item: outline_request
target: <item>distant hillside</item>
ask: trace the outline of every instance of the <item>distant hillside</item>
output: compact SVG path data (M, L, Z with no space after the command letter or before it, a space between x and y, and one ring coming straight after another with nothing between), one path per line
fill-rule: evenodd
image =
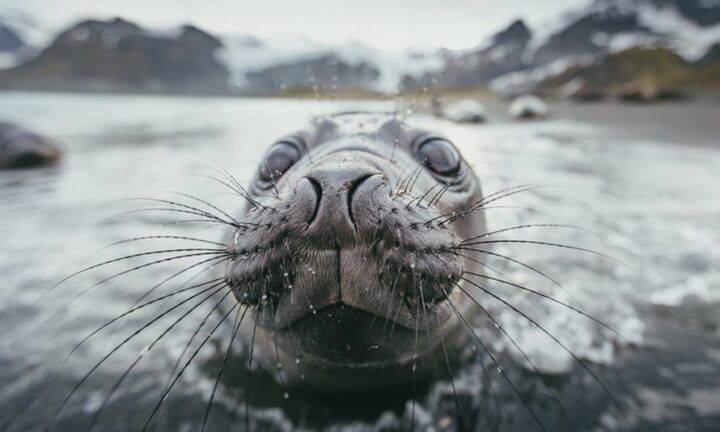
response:
M390 94L400 91L416 92L427 87L443 92L475 91L489 88L500 94L515 94L559 87L559 82L586 82L603 89L646 82L664 86L714 86L714 63L720 56L720 0L596 0L533 27L519 19L484 40L468 41L469 49L455 50L428 47L394 51L383 51L354 42L319 43L300 36L258 38L251 35L211 35L194 27L186 26L174 32L149 31L122 19L110 21L86 21L64 31L51 43L35 41L19 55L15 51L29 39L16 29L18 20L0 16L0 49L12 50L0 55L0 68L15 66L0 73L0 88L93 91L121 91L175 93L268 95L342 91L349 94ZM636 54L640 56L637 61L628 57Z
M87 20L61 33L35 58L25 63L0 72L0 88L85 91L125 91L191 93L223 93L228 91L228 74L225 68L215 57L215 52L222 47L222 43L214 37L193 26L185 26L172 34L151 33L130 22L118 18L110 21Z
M610 55L595 63L570 67L565 72L542 81L539 85L540 90L547 92L579 91L617 94L634 89L651 89L656 92L671 91L698 88L711 88L720 89L720 60L691 63L666 48L634 48Z

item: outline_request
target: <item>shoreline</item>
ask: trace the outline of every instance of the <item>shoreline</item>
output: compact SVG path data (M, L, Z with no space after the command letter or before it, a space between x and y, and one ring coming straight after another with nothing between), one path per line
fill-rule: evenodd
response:
M604 101L583 103L564 100L548 102L550 113L546 121L567 120L589 125L602 130L598 136L613 139L640 140L686 146L720 149L720 100L714 94L689 100L646 103L623 103L615 101ZM284 100L290 101L305 100L316 100L313 98L293 97L289 95L261 96L237 95L206 95L196 94L104 92L81 92L26 90L6 90L2 89L0 95L39 97L85 97L110 98L114 97L131 98L152 98L257 101ZM515 123L507 113L509 102L490 97L485 99L480 99L486 108L490 125ZM319 100L355 102L371 102L384 100L377 98L341 98L331 99L323 98L321 94ZM410 102L407 95L399 95L396 100ZM448 100L455 100L459 95L449 95ZM418 111L430 114L425 108L418 107ZM468 99L478 95L467 95ZM392 96L385 100L394 100Z

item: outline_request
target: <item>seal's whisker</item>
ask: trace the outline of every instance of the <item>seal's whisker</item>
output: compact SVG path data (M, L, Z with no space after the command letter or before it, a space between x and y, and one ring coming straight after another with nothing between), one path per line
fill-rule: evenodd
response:
M450 177L444 181L444 185L433 197L428 204L430 205L434 205L439 202L442 197L450 188L455 183L457 179L464 175L472 169L469 165L468 167Z
M170 313L193 299L214 288L213 285L181 301L170 308L159 314L147 322L140 328L124 339L110 351L87 372L79 381L65 398L55 412L46 428L49 429L53 424L72 397L97 369L109 358L116 352L136 336L155 323Z
M482 371L484 383L483 384L488 386L491 396L495 404L496 408L502 417L502 406L498 398L497 391L489 375L485 362L481 360L480 365ZM449 304L454 313L460 322L460 313L450 299L448 291L443 287L442 289ZM468 329L464 324L462 328L466 334L466 335L470 336ZM472 348L474 352L478 352L473 344Z
M387 303L387 307L385 311L385 316L389 316L392 311L392 305L393 307L395 297L392 295ZM389 291L392 293L395 292L400 275L401 272L397 272L394 279L393 283ZM388 323L388 320L385 320L383 326L382 334L386 334L387 327ZM397 293L400 300L399 306L402 307L402 293ZM399 307L395 312L396 317L399 312ZM385 340L387 343L387 336L386 335Z
M564 343L542 326L535 320L520 310L518 308L481 285L468 279L463 277L462 280L463 280L479 289L488 295L497 300L521 316L529 322L538 328L560 346L565 351L572 356L575 361L593 377L603 389L619 410L623 411L622 406L602 380L600 380L596 373L576 354L569 349Z
M228 221L208 211L201 209L197 207L174 201L164 199L144 197L133 197L122 201L147 201L157 203L165 204L187 210L188 213L206 217L212 219L225 223L228 225L234 226L235 225L232 221Z
M250 431L249 407L251 376L254 352L255 344L255 340L258 322L258 318L260 311L261 306L258 306L256 309L255 317L253 325L253 330L250 344L250 348L248 364L246 384L245 398L245 418L246 430Z
M468 205L462 210L458 212L452 212L438 216L428 221L429 222L439 219L444 219L441 223L453 222L465 215L473 212L491 203L517 194L526 192L545 187L541 185L533 185L525 186L523 185L509 188L496 192L485 197Z
M416 304L415 318L414 343L414 353L412 359L412 377L411 410L411 430L414 430L416 397L416 393L417 379L416 379L418 352L418 338L419 310L420 304L418 301Z
M202 229L202 230L215 228L220 227L226 227L226 224L207 219L179 219L169 222L160 224L159 226L164 227L188 223L204 223L209 224Z
M277 340L277 331L273 335L273 341L274 349L275 353L276 367L281 388L284 392L283 399L285 400L290 397L287 391L283 368L280 356Z
M217 245L223 247L227 246L223 243L211 241L209 240L183 236L155 235L153 236L143 236L131 238L114 242L107 245L100 249L95 253L98 253L108 248L119 245L134 242L146 240L166 239L191 241Z
M440 183L436 183L426 190L426 192L417 199L417 205L419 206L422 201L437 187L440 186ZM411 203L406 206L407 209L412 202L411 200Z
M186 210L173 208L157 207L149 207L147 208L143 208L130 210L117 213L105 219L106 220L110 220L124 216L145 212L163 211L167 212L188 214L203 217L202 221L213 222L217 222L217 220L213 218L207 217L205 214L197 212L193 212ZM229 225L224 222L219 222L225 225Z
M416 168L408 174L400 181L396 190L394 193L395 196L404 195L407 191L410 180L414 177L416 173L422 169L422 165L418 165Z
M458 418L458 425L460 430L465 430L465 425L463 419L463 415L460 406L455 385L453 373L448 354L445 342L444 332L443 331L441 322L436 309L433 309L437 324L437 328L440 335L440 339L448 375L450 382ZM421 294L422 296L422 289Z
M218 288L192 306L173 322L158 336L147 346L143 349L133 362L116 381L111 389L106 396L101 404L95 412L91 421L88 431L93 429L103 410L127 377L135 367L153 348L159 342L175 327L188 316L204 304L208 300L225 288L224 282L213 285L211 289ZM213 310L231 293L227 290L225 294L217 304Z
M201 260L201 261L179 271L164 279L149 289L133 303L133 306L137 305L151 295L158 289L166 283L180 275L199 266L212 262L212 264L206 267L196 274L184 282L182 286L184 286L205 272L211 269L215 266L232 258L229 256L224 256L214 256L210 258Z
M488 251L481 249L469 247L461 247L456 250L470 251L487 255L501 258L527 269L551 282L554 285L560 289L565 293L578 305L582 307L581 303L577 297L555 279L545 273L534 267L508 256L493 252ZM471 260L471 261L480 263L487 268L481 261L462 253L457 253L461 256ZM503 277L507 277L499 273Z
M458 284L454 283L483 313L485 315L492 321L494 325L510 342L529 364L533 370L541 379L543 385L551 394L556 404L561 411L563 417L570 427L570 430L576 430L570 417L560 399L558 394L552 387L547 384L543 374L527 354L507 331L488 310L484 307Z
M127 316L135 312L151 305L191 290L202 286L220 282L223 278L218 278L198 284L192 286L177 290L134 307L127 311L114 317L114 318L106 322L83 338L82 340L75 345L63 361L56 375L60 374L64 367L75 352L89 339L109 326Z
M251 194L247 190L229 171L220 165L216 163L216 171L219 170L221 174L225 176L235 187L239 191L242 196L246 197L246 199L257 206L268 208L256 200L252 198Z
M259 203L255 200L243 189L239 189L235 186L213 176L208 175L204 174L192 174L192 175L208 179L218 183L225 186L231 190L233 194L238 196L244 199L253 207L258 207Z
M60 309L65 308L93 289L111 280L142 269L176 260L198 256L216 255L225 256L230 256L225 252L220 253L218 252L201 252L203 253L198 253L176 256L155 261L134 267L124 271L117 273L89 286L71 298L69 301L62 305Z
M448 253L470 260L475 263L503 277L506 277L501 271L497 269L474 257L461 253L456 250L447 250Z
M545 213L533 208L522 206L500 205L493 206L484 206L476 208L470 211L465 212L457 215L457 219L454 219L450 222L453 223L457 220L461 220L470 215L481 212L485 212L492 209L513 209L526 211L526 212L546 217L551 217L546 213ZM441 215L441 217L432 219L428 223L437 219L446 217L449 215ZM446 223L444 220L440 224Z
M526 225L521 225L509 227L488 232L472 237L465 239L460 242L461 245L472 241L502 233L510 231L532 228L538 228L542 227L549 228L563 228L576 230L583 231L588 233L592 233L592 231L574 225L560 224L524 224Z
M229 220L233 222L238 225L242 225L242 224L226 212L209 202L198 197L186 193L178 192L173 192L173 193L187 198L196 201L205 205L218 212Z
M209 311L195 328L193 333L184 345L183 349L177 358L172 369L171 370L165 383L163 386L163 388L167 389L180 366L182 360L192 344L192 343L210 318L220 306L222 302L226 296L222 296L224 297L216 304L214 308ZM227 293L231 293L230 289Z
M455 250L460 250L471 251L483 254L500 258L521 266L535 273L549 281L559 288L564 289L562 285L555 279L551 277L545 273L536 268L525 263L508 256L494 252L488 251L483 249L468 247L459 247ZM477 261L473 258L471 258L464 254L461 255L475 261Z
M184 252L195 252L202 251L208 254L215 253L220 253L229 254L226 250L203 248L182 248L180 249L171 249L152 251L128 255L99 263L85 268L71 274L55 284L41 295L40 298L42 298L62 284L70 279L94 269L107 265L125 260L146 256L169 253ZM97 284L104 282L103 280ZM190 256L195 256L194 254Z
M234 343L248 308L245 309L240 317L240 309L237 310L236 317L236 324L222 362L214 383L210 398L206 409L201 428L201 432L204 432L206 427L217 388L224 371ZM229 290L225 295L231 294Z
M596 251L575 246L551 242L515 239L503 239L501 240L490 240L476 241L464 244L464 246L473 246L485 244L510 243L513 244L524 244L545 246L569 249L599 256L626 267L629 267L622 262L606 254Z
M470 275L508 285L517 288L535 295L553 302L566 308L584 317L589 319L615 334L616 335L629 344L631 343L616 330L607 324L595 317L585 312L566 303L556 299L550 296L529 288L506 280L496 278L481 274L466 271L465 273Z
M89 334L76 344L61 363L54 375L49 381L45 388L31 396L23 405L22 409L15 413L14 419L18 417L28 410L34 403L47 393L53 383L57 381L69 360L76 351L89 339L93 336L114 323L138 310L142 309L150 305L198 287L222 280L219 278L214 280L209 281L176 291L155 299L133 308L107 322ZM1 424L5 425L6 423Z
M521 402L531 415L541 430L544 432L547 431L543 424L526 399L515 385L487 346L477 334L473 327L472 327L457 309L453 303L448 298L448 303L458 318L469 331L470 333L488 356L504 379L510 386Z
M142 431L145 432L147 431L153 419L174 386L187 369L187 368L212 336L227 318L240 304L236 303L225 313L192 354L174 378L170 384L164 391L160 398L154 407L150 415L147 419L143 427Z

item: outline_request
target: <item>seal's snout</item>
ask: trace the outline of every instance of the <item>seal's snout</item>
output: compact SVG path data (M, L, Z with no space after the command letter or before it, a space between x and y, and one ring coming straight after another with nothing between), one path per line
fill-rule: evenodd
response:
M352 387L368 385L358 371L392 363L400 368L436 350L443 336L457 328L454 314L464 312L469 302L458 287L467 268L475 269L458 251L461 240L482 229L483 217L465 218L452 223L451 215L481 198L477 181L452 143L436 134L406 127L394 118L349 114L326 118L313 124L312 128L282 138L269 148L247 191L247 205L227 243L232 257L224 276L238 301L255 308L253 333L268 343L269 350L303 358L303 364L313 364L309 372L294 371L311 382L322 381L312 371L344 377L333 384Z
M381 176L381 173L359 166L352 166L348 167L326 168L314 170L306 177L313 186L314 198L317 206L309 225L310 229L316 228L321 230L331 227L339 237L348 238L356 229L356 221L358 217L365 217L361 212L357 212L358 207L363 209L363 204L357 205L354 201L363 201L367 199L366 195L357 193L361 185L373 176Z

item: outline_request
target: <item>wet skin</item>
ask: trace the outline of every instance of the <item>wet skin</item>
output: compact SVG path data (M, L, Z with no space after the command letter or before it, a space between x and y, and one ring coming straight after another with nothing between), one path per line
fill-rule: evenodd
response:
M241 329L266 364L282 363L286 379L329 393L376 391L442 370L447 356L451 358L467 333L459 316L469 320L474 309L472 300L460 288L464 271L477 271L480 264L453 251L462 240L485 232L485 219L480 211L449 221L452 214L482 199L479 181L455 147L442 135L408 126L390 115L366 113L344 113L316 119L308 129L283 137L269 148L247 192L247 204L236 218L240 226L229 235L227 250L236 256L228 265L224 276L239 303L250 306Z

